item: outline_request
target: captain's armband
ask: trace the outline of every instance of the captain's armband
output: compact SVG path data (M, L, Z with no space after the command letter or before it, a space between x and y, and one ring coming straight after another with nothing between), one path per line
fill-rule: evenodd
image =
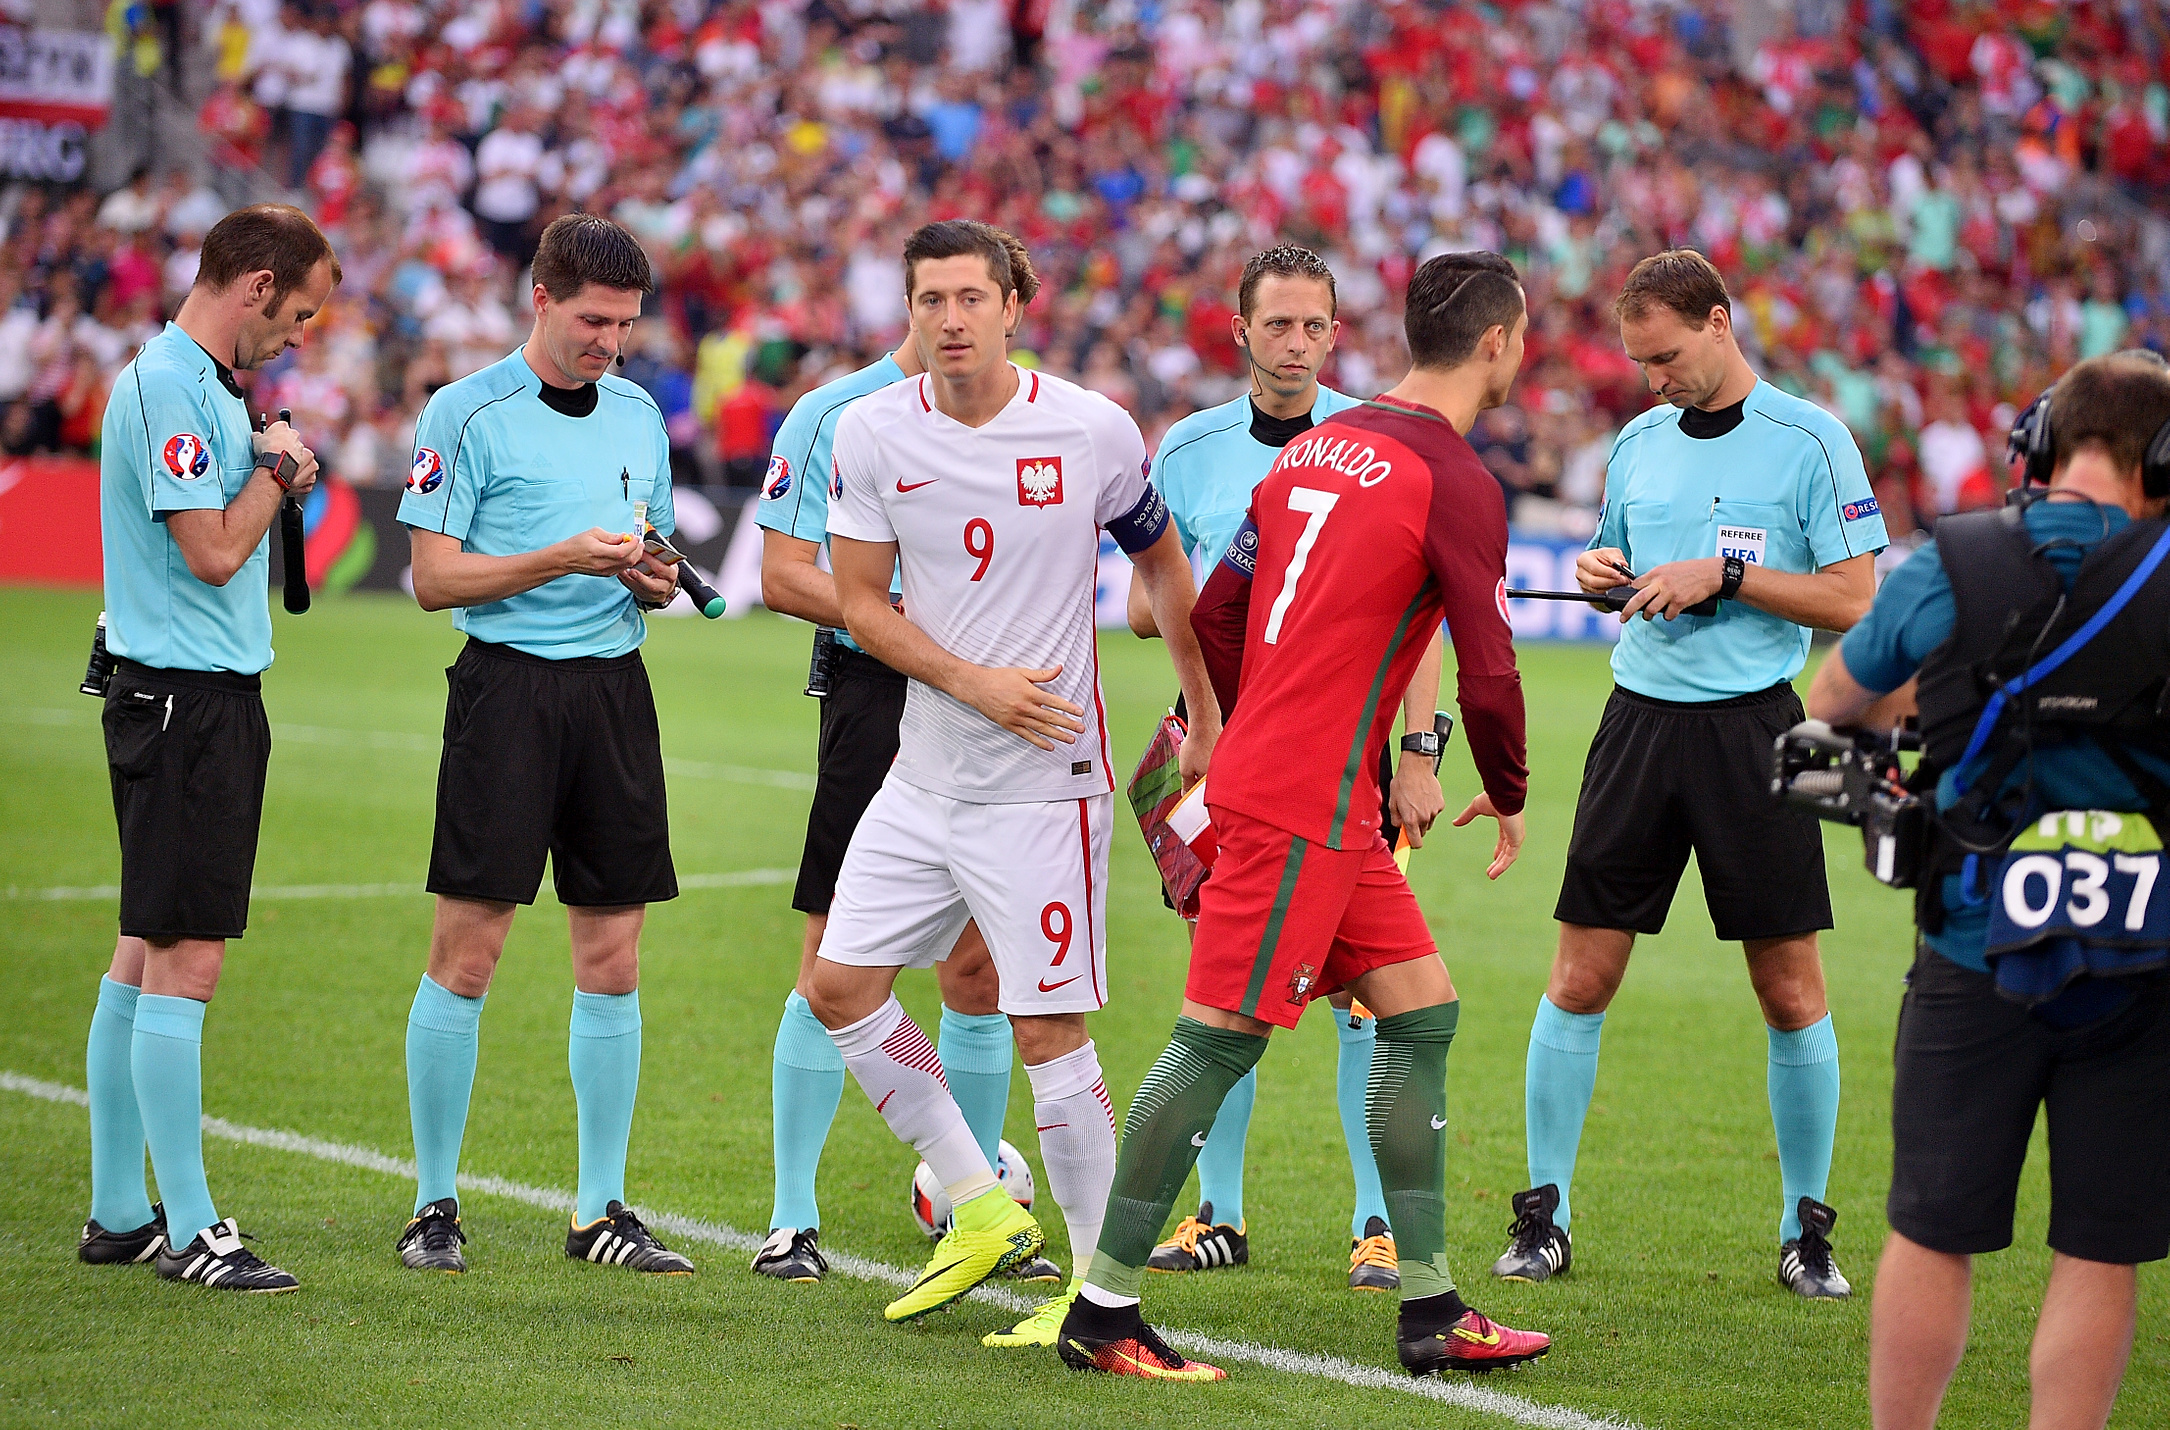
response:
M1151 483L1147 482L1142 496L1128 512L1106 523L1105 528L1125 553L1134 556L1151 547L1168 527L1171 517L1165 501Z

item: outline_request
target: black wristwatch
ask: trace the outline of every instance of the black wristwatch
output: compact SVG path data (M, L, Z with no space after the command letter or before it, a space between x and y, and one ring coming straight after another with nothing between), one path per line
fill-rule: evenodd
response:
M1744 579L1746 566L1740 557L1728 556L1723 559L1723 571L1720 588L1717 594L1720 601L1727 601L1736 599Z
M1432 759L1435 765L1435 772L1443 756L1444 740L1438 732L1429 730L1407 732L1401 739L1399 749L1406 754L1413 754Z

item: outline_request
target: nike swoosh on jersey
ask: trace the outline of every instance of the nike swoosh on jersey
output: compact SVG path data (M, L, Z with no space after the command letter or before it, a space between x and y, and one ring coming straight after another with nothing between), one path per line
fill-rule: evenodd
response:
M1435 1130L1443 1130L1446 1125L1446 1118L1435 1116L1430 1119L1431 1127Z
M1083 975L1076 975L1051 985L1043 979L1038 984L1038 991L1045 993L1055 992L1069 983L1077 981Z
M896 491L901 494L910 492L940 480L939 478L931 479L907 485L899 477L895 484Z
M1202 1132L1194 1133L1190 1141L1194 1147L1202 1148L1206 1146L1207 1142L1207 1138L1206 1133Z

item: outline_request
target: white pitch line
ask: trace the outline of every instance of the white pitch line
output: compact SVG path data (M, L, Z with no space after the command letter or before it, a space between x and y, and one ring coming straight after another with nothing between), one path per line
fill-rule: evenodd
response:
M1195 1332L1157 1328L1167 1340L1202 1357L1252 1364L1286 1373L1336 1381L1358 1388L1396 1392L1544 1430L1643 1430L1635 1422L1593 1417L1571 1409L1546 1405L1455 1380L1417 1378L1341 1359L1222 1339ZM414 1163L361 1146L327 1141L284 1130L256 1128L205 1115L201 1121L206 1134L226 1141L289 1152L412 1181L416 1174ZM764 1239L721 1223L638 1207L634 1209L649 1226L673 1235L742 1253L756 1250ZM460 1191L503 1198L542 1210L570 1215L576 1204L572 1192L462 1172L456 1181ZM853 1279L897 1286L911 1285L915 1272L824 1247L830 1268ZM51 1102L87 1107L89 1095L81 1089L0 1069L0 1088ZM1020 1315L1031 1311L1037 1303L1007 1289L983 1285L966 1298Z
M427 892L423 884L375 883L367 884L314 884L252 887L251 900L356 899L386 897L419 897ZM781 868L756 869L681 876L678 882L681 891L777 885L794 881L798 870ZM120 895L119 885L92 886L59 886L43 888L0 887L0 901L113 901Z
M280 723L271 726L275 741L432 754L441 752L441 738L417 733L361 730ZM813 791L817 778L807 773L670 757L664 758L665 774L687 778L707 778L774 788ZM35 708L10 713L8 718L18 723L61 726L88 725L97 718L88 707L80 713L69 709Z

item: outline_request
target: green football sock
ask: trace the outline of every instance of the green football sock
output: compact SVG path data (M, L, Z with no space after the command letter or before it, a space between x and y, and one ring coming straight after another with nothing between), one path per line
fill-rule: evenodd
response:
M1257 1064L1267 1045L1266 1037L1211 1027L1184 1016L1178 1019L1171 1041L1149 1071L1129 1107L1103 1227L1086 1281L1094 1287L1121 1298L1138 1297L1146 1263L1228 1091Z
M1379 1019L1365 1114L1400 1264L1402 1300L1437 1295L1455 1289L1444 1251L1444 1191L1446 1148L1445 1070L1459 1014L1459 1000Z

